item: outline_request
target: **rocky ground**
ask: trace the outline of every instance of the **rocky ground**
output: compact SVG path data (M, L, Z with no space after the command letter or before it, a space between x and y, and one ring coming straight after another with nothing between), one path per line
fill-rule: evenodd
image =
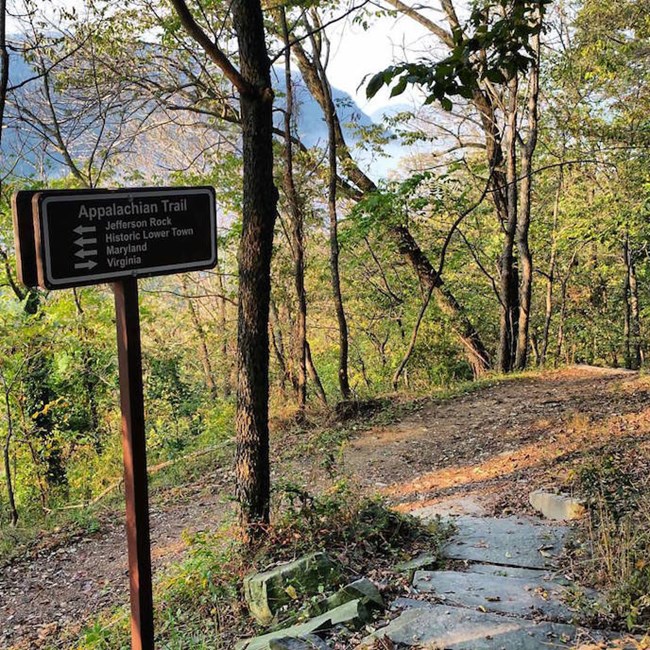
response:
M574 368L506 381L446 401L426 400L395 424L360 431L346 446L342 470L370 492L380 491L401 511L452 511L460 507L460 514L486 516L531 515L528 496L533 489L568 486L572 470L581 462L614 443L639 454L640 459L650 457L650 382L631 372L583 367ZM0 569L0 646L4 648L33 648L56 637L60 628L79 624L106 607L127 601L125 542L120 513L106 517L98 532L48 544L45 538L41 550ZM223 467L197 482L154 497L152 512L153 553L156 571L180 557L183 551L182 531L216 528L228 510L227 497L231 489L231 469ZM319 458L311 458L295 466L307 480L325 481ZM278 453L289 444L286 438L278 438Z

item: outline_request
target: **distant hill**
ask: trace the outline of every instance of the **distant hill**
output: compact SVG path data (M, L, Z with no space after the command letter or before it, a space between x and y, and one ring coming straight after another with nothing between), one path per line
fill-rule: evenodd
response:
M49 153L44 158L43 149L36 133L30 131L17 120L9 120L3 133L2 152L2 164L5 169L11 166L15 175L25 177L33 176L37 168L40 172L45 166L45 174L53 178L68 172L61 156ZM294 71L293 76L298 129L301 139L306 146L327 146L327 127L321 108L308 91L299 73ZM337 88L333 88L333 95L348 143L353 147L358 141L358 128L369 127L381 122L384 113L379 112L372 117L363 112L349 94ZM34 76L34 72L27 62L18 54L12 53L10 61L10 86L22 83ZM284 71L278 68L273 68L273 83L277 94L276 107L284 108L285 103ZM21 91L27 101L34 91L32 85L39 81L27 83ZM282 128L283 120L281 111L276 111L274 119L276 126ZM364 166L369 168L370 164L367 160ZM377 122L373 121L374 116L378 117Z
M294 71L292 75L294 88L294 100L299 133L302 141L308 146L326 146L328 137L326 123L320 105L313 99L299 73ZM355 127L369 127L374 125L372 118L362 111L348 93L333 87L332 94L343 128L346 138L352 145L357 138ZM273 73L273 84L277 94L276 106L284 108L285 104L285 96L284 71L274 68ZM276 126L282 126L282 117L279 113L276 118Z

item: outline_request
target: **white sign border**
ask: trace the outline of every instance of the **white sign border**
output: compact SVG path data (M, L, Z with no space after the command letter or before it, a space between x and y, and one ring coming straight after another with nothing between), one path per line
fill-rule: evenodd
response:
M214 191L211 187L187 188L175 188L171 187L164 190L138 191L131 189L108 191L104 193L96 193L76 195L64 194L45 197L41 202L40 219L43 238L44 264L44 274L46 282L53 287L60 285L69 285L75 282L83 284L89 284L93 283L102 284L102 280L116 280L126 277L144 277L158 275L172 274L177 271L200 269L217 263L216 203ZM77 275L57 279L52 276L52 269L49 231L50 225L46 207L51 203L91 200L122 200L132 198L161 198L173 195L178 198L190 195L196 195L207 194L210 199L211 254L209 259L191 262L134 269L101 274Z

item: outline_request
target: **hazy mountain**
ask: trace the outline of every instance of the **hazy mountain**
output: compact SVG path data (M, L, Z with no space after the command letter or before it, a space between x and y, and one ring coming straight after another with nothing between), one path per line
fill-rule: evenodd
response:
M47 148L47 154L36 133L16 118L15 111L9 109L6 125L3 135L2 150L3 167L12 166L14 175L26 177L34 174L36 170L46 169L45 173L53 178L68 172L61 156L50 153L51 147ZM327 146L327 127L321 108L308 91L299 73L293 73L294 101L300 138L306 146ZM333 87L333 95L347 141L352 148L359 142L359 129L373 126L375 122L372 117L363 112L349 94ZM25 82L35 76L34 72L23 58L14 53L11 57L10 66L10 86L14 86ZM276 93L276 107L282 109L285 105L284 70L274 67L273 74L273 82ZM23 97L23 101L29 102L38 87L39 81L35 80L25 84L19 91ZM283 128L283 116L281 110L276 110L274 120L277 127ZM368 155L360 154L363 166L368 169L373 166ZM384 113L380 111L375 114L379 124Z

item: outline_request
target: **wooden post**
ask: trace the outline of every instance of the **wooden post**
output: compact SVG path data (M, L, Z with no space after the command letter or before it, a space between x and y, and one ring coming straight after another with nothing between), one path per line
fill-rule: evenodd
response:
M141 349L137 278L128 278L113 284L115 298L122 424L122 440L124 464L124 473L131 609L132 650L154 650L152 583L146 455Z

